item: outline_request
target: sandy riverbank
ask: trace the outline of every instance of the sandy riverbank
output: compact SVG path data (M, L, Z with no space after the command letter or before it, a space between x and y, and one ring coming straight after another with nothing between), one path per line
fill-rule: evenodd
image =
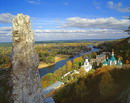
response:
M48 63L48 64L44 62L40 62L38 68L39 69L43 69L41 68L47 67L53 65L57 62L65 59L71 56L69 55L57 55L55 58L55 63Z

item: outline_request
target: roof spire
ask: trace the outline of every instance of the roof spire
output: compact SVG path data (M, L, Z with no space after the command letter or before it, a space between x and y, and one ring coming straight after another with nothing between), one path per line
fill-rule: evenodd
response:
M114 56L114 49L112 49L112 56Z
M88 59L88 56L86 56L85 59Z

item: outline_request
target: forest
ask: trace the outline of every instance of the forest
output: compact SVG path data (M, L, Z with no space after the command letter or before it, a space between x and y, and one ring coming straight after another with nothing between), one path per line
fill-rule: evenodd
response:
M74 70L78 70L79 69L82 64L83 66L84 58L82 56L80 57L75 58L73 62L69 60L70 61L65 62L67 63L62 67L58 69L53 73L49 73L42 77L41 80L42 87L45 88L48 86L49 86L57 81L61 81L65 83L67 83L69 79L70 81L71 79L71 75L69 75L64 78L61 77L68 72L70 72L71 70L72 74Z
M67 55L72 56L76 54L77 53L83 52L83 51L85 52L90 50L90 48L87 48L87 45L92 44L91 42L76 42L68 43L64 42L66 43L42 43L44 44L36 43L35 45L35 49L36 51L39 56L39 60L45 63L55 63L55 56L59 54L62 55ZM0 46L0 68L10 68L11 64L10 58L11 56L11 43L1 43Z
M97 53L93 52L91 53L86 55L86 54L83 55L74 59L73 61L68 60L64 66L58 69L53 73L49 73L45 75L41 78L41 83L43 88L45 88L49 86L57 81L60 81L65 83L66 84L73 81L74 82L75 80L76 82L79 77L84 75L85 71L82 66L83 64L84 66L84 61L86 56L88 56L90 59L95 57ZM63 75L65 75L67 73L70 72L70 74L63 78L62 79ZM93 67L92 71L94 71L97 66L95 65L93 65ZM75 74L74 72L75 70L79 71L79 74Z
M83 51L86 52L90 50L90 48L87 48L87 44L88 45L93 43L85 42L83 43L61 43L45 44L38 44L35 46L36 50L36 52L37 52L39 56L39 60L44 62L47 63L54 63L55 61L55 56L59 54L64 55L74 56L75 54L83 52Z
M109 66L96 69L94 72L88 72L85 76L78 78L79 79L75 82L72 82L68 84L64 85L64 87L59 89L60 90L55 91L54 99L56 103L126 103L127 99L128 93L130 93L130 79L127 78L130 78L130 64L128 67L128 65L119 69L111 66L109 68Z
M1 46L0 49L0 68L9 68L11 64L10 61L10 59L11 47L6 46L8 47Z
M113 49L115 53L116 58L117 57L121 57L120 58L123 62L124 63L129 63L130 61L130 43L129 45L128 41L130 38L130 37L122 39L111 41L106 42L99 44L101 45L96 46L102 49L100 52L107 51L111 52L112 50Z

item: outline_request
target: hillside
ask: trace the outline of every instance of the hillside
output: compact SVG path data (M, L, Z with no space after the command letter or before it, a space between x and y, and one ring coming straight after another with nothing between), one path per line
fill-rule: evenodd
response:
M88 73L85 77L79 78L80 79L76 82L74 82L65 86L58 91L54 97L56 103L124 103L124 102L126 103L128 94L130 93L130 66L126 67L124 67L120 69L113 67L105 67L97 69L93 74Z
M127 60L127 64L123 65L121 68L117 68L113 66L108 66L96 69L96 71L88 73L84 76L79 78L77 82L73 82L64 86L64 87L56 91L54 98L56 102L57 103L125 103L127 102L128 94L130 94L130 64L128 64L128 61L130 61L130 44L128 43L128 39L130 39L130 36L129 38L107 42L104 43L99 45L98 47L102 48L102 51L100 52L106 51L110 51L111 53L112 49L114 49L116 57L120 57L125 63Z
M115 50L115 55L116 57L120 57L125 64L127 59L130 63L130 43L128 43L128 40L130 40L130 37L128 37L128 38L116 40L103 43L97 46L102 49L101 53L103 51L107 51L111 52L113 48L114 52Z

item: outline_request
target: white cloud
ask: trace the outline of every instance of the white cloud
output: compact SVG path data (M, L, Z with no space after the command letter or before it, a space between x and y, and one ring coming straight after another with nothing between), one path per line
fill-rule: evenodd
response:
M15 16L10 13L1 13L0 16L0 23L11 23L13 18L15 18L13 17Z
M0 36L11 35L12 29L12 27L8 26L10 27L0 27Z
M122 29L126 28L129 24L129 21L125 19L121 19L119 20L113 17L105 18L88 19L88 18L73 17L71 18L67 18L66 20L68 21L62 26L64 27L83 28L89 29L91 28L106 29Z
M113 17L105 18L100 18L92 19L76 17L71 17L73 18L68 18L62 22L56 25L52 28L47 27L45 28L45 24L47 23L43 23L44 25L42 25L38 24L35 29L34 32L36 41L37 40L56 40L79 39L100 39L102 38L107 39L111 39L116 38L127 37L127 34L123 32L122 28L123 29L128 27L129 23L127 19L117 19ZM8 39L11 35L12 28L9 26L7 27L0 27L0 38L5 36ZM56 28L57 25L59 25L59 27L62 23L62 28ZM55 22L56 23L51 23L50 25L57 23ZM53 22L53 21L54 20L50 21ZM36 25L35 22L34 24ZM0 41L2 40L1 38Z
M32 4L37 5L41 4L41 1L39 0L27 0L28 3Z
M53 29L55 30L49 29L39 29L39 28L35 30L35 37L40 40L44 39L48 40L53 39L51 40L66 39L90 39L94 38L98 39L102 38L107 39L119 38L123 37L127 37L127 34L123 32L123 29L127 28L129 24L129 21L126 19L117 19L113 17L105 18L100 18L92 19L76 17L71 17L73 18L67 18L62 24L62 29Z
M112 9L114 9L120 12L130 12L129 8L127 7L123 7L122 2L115 3L112 1L108 1L110 2L107 2L108 7Z
M101 29L97 29L83 30L78 29L80 30L65 30L61 29L57 30L44 30L38 29L34 31L36 32L34 33L92 33L90 34L95 33L123 33L121 31L117 30Z
M0 31L8 31L12 30L12 27L10 26L8 27L0 27Z
M35 31L35 37L38 38L39 38L39 40L43 39L43 38L48 40L49 39L60 39L58 40L63 39L88 39L92 38L90 39L95 38L97 39L102 38L108 39L112 38L116 38L120 37L127 36L122 30L118 30L106 29L98 29L84 30L78 29L80 30L60 30L62 29L56 30L44 30L38 29L36 30Z

